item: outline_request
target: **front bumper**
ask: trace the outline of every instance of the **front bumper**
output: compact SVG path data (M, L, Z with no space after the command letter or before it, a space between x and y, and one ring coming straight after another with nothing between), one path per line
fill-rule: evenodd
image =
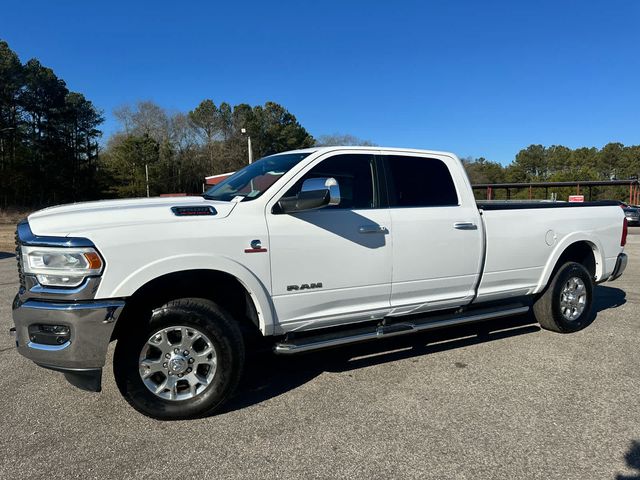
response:
M621 276L624 272L626 268L627 264L628 256L624 253L619 253L614 269L610 277L609 276L609 281L615 280Z
M70 302L66 303L32 300L21 301L17 295L12 306L17 348L19 353L41 366L71 374L75 373L83 378L91 374L100 374L105 362L107 350L115 324L125 304L123 300L97 300L85 302ZM33 342L29 335L28 327L33 324L62 325L70 327L70 339L62 345L48 345ZM74 383L68 375L68 379Z

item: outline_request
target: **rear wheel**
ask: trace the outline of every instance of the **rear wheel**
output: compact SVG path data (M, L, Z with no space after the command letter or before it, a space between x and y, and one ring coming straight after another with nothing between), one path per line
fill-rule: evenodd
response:
M213 302L203 299L181 299L173 301L154 311L148 323L120 339L116 347L114 362L114 372L118 387L125 398L135 409L148 416L159 419L185 419L211 414L221 407L233 392L239 380L244 362L244 345L242 335L236 322Z
M553 331L563 333L570 333L583 329L592 321L593 285L593 280L590 274L583 265L575 262L568 262L561 266L555 274L544 293L535 302L533 308L534 314L541 327Z

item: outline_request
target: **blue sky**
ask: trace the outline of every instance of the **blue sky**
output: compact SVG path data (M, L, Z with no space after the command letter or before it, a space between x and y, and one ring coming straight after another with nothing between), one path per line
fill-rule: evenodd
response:
M0 35L24 61L34 56L61 76L72 90L82 92L106 113L105 135L117 129L111 113L114 107L148 98L171 110L190 110L206 97L218 102L261 104L270 99L285 105L314 136L337 132L353 134L381 145L450 150L462 156L481 156L508 164L519 149L533 143L598 146L614 141L640 145L640 2L634 1L421 1L322 1L200 2L130 1L88 2L56 1L7 2L2 8Z

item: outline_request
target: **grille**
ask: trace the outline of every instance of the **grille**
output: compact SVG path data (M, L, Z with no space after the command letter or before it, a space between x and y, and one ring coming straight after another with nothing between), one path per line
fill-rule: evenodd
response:
M24 273L22 269L22 259L21 246L17 230L15 234L16 252L16 257L18 270L19 282L21 291L26 288L25 281Z

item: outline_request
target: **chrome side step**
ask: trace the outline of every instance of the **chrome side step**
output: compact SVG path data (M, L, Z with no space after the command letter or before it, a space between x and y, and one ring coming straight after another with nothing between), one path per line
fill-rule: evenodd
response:
M287 355L317 350L373 340L387 338L424 331L477 322L526 313L530 307L521 305L511 305L502 309L480 310L458 314L441 315L416 319L389 324L380 324L376 326L355 328L353 330L321 334L299 338L287 339L274 345L274 353Z

